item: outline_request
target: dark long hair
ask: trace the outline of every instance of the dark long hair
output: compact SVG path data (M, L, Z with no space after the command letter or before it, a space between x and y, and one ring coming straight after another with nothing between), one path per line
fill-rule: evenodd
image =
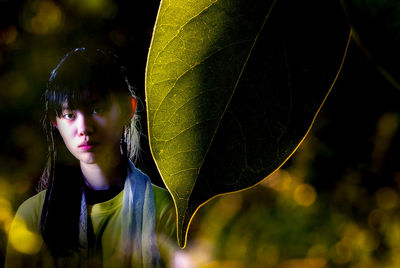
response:
M61 161L57 153L59 149L57 145L61 139L51 121L61 114L63 105L66 101L71 109L83 106L86 100L94 96L99 96L106 101L113 94L125 98L134 97L134 89L129 83L124 70L118 63L118 59L114 54L97 49L77 48L68 52L52 72L43 95L44 110L43 124L48 146L48 159L38 186L38 190L47 190L41 216L41 230L44 241L52 254L56 257L68 256L79 249L79 222L82 191L82 177L79 166L67 161ZM138 116L135 114L130 123L124 127L124 132L121 138L121 151L124 158L134 161L138 150L139 142ZM122 107L128 109L131 107Z

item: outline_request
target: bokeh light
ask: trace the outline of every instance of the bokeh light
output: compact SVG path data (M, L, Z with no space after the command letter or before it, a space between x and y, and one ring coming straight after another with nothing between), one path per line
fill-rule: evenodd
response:
M302 184L297 186L294 192L294 198L297 203L302 206L309 206L314 203L317 197L316 191L315 190L311 185L307 184Z
M69 6L73 7L79 12L85 15L91 15L97 17L105 18L109 18L114 17L117 11L117 6L113 1L109 0L64 0L65 4Z
M0 45L9 45L14 42L17 38L18 34L18 31L14 24L9 26L1 30L0 31Z
M398 206L398 191L397 193L394 189L387 187L383 188L380 188L375 194L375 196L378 207L383 209L388 210L392 209Z
M42 240L40 235L29 230L24 222L17 219L13 224L13 228L15 228L14 233L13 231L9 237L9 241L13 248L18 251L25 254L33 254L37 253L40 249L42 244Z
M11 203L7 199L0 197L0 229L2 229L6 231L6 233L9 229L10 228L13 217L14 212L13 211Z
M58 5L53 2L49 0L34 0L27 3L24 8L21 15L21 23L23 28L28 31L35 34L42 35L52 33L57 31L61 28L64 21L64 17L61 9Z

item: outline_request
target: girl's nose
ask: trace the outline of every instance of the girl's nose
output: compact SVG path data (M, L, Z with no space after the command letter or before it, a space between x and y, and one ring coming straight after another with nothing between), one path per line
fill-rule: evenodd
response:
M76 123L77 121L77 126L78 136L88 136L92 134L94 129L93 128L93 123L89 116L79 111L76 114L77 118Z

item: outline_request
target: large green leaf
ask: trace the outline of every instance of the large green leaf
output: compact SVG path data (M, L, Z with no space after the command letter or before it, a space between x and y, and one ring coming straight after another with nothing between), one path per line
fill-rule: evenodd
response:
M244 189L256 184L280 167L290 156L303 140L336 78L344 57L350 33L340 6L337 1L259 0L248 1L242 0L162 0L157 19L148 58L146 74L146 94L150 147L160 173L166 186L173 197L177 211L178 240L181 247L185 246L187 233L192 217L200 206L215 196Z

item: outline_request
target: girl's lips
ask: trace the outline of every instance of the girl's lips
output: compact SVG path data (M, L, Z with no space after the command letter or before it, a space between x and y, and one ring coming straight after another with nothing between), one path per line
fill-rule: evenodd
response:
M87 151L91 150L96 146L94 145L82 145L78 147L83 151Z
M93 149L97 144L95 143L83 143L78 146L80 150L85 151L89 151Z

